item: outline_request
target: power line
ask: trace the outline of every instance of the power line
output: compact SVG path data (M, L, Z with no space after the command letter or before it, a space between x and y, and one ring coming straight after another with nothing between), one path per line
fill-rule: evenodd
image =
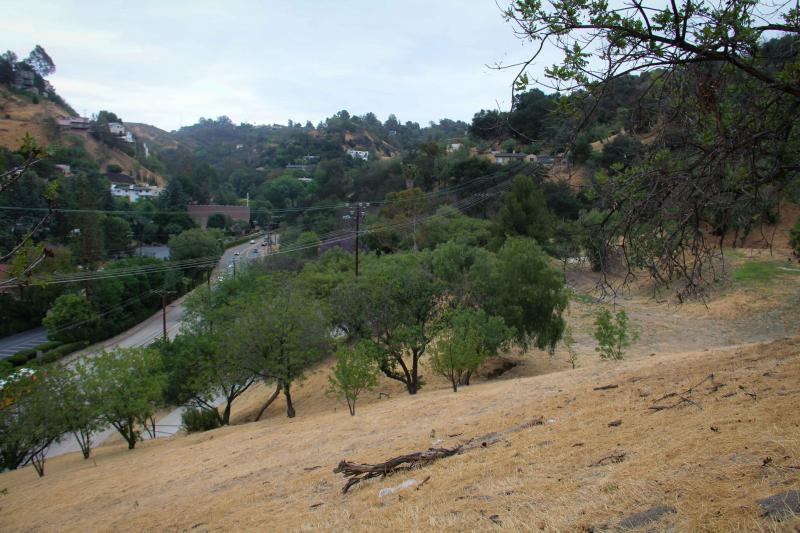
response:
M507 176L505 171L499 171L492 174L476 177L451 187L428 192L417 197L407 198L396 198L392 200L361 200L362 203L367 203L371 206L381 206L390 203L394 204L441 197L455 193L474 185L499 177ZM130 210L100 209L66 208L55 208L52 210L58 213L77 214L85 213L98 214L107 214L140 217L148 217L158 215L187 215L188 211L176 210L150 210L141 212ZM264 208L251 208L251 214L273 214L298 213L349 208L355 202L343 202L335 204L303 207L270 209ZM0 206L0 211L44 212L51 210L47 207L33 206L5 206Z
M40 281L47 284L62 284L158 273L180 269L202 269L213 268L221 259L214 255L200 258L178 261L173 261L150 265L89 272L66 274L54 274L48 277L43 276L29 280L36 282ZM317 243L302 245L288 246L270 254L267 257L300 251L316 247L322 244L335 244L349 239L354 235L352 230L344 229L323 234L326 238ZM460 211L471 208L504 191L510 187L510 179L502 183L494 185L486 190L449 205ZM448 217L434 213L429 215L411 220L385 224L376 224L359 230L359 235L363 235L377 232L402 229L434 219ZM13 278L0 283L0 288L21 286L20 282Z

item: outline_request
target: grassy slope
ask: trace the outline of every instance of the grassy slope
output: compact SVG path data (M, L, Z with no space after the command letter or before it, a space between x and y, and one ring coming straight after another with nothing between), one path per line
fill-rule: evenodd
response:
M61 142L68 142L69 137L76 137L82 140L87 151L104 170L108 164L116 164L123 168L123 172L136 176L137 169L145 180L151 177L159 184L164 184L165 180L158 174L150 171L143 167L133 158L124 153L112 149L98 142L87 133L73 130L56 138L44 125L44 120L70 116L69 113L47 100L42 99L39 104L34 104L27 98L14 94L0 88L0 145L14 150L20 147L23 136L28 132L42 145Z
M678 530L780 530L800 526L800 519L775 525L761 518L755 499L800 487L796 466L800 466L800 337L783 338L796 329L800 276L791 275L722 290L708 305L668 306L632 294L620 299L642 331L627 360L618 364L597 361L587 331L595 304L575 302L569 320L577 329L581 368L569 371L561 353L551 360L542 354L508 357L524 363L497 380L477 379L475 384L453 395L444 381L429 376L428 388L411 398L389 382L380 386L391 398L377 399L375 392L359 403L357 417L349 417L344 406L324 397L325 364L310 375L295 393L299 417L289 420L273 407L266 420L201 434L145 443L132 453L118 445L101 447L88 463L73 455L48 461L46 478L38 479L30 467L0 475L0 523L5 531L40 528L73 530L256 529L291 530L313 529L472 530L499 527L488 518L496 514L502 528L570 531L616 523L624 516L662 503L678 509L657 525L674 524ZM437 444L450 446L468 438L508 428L541 415L547 423L507 435L504 442L435 463L421 470L364 483L343 497L339 492L344 480L331 472L341 458L372 463ZM712 373L723 386L714 392L707 381L690 397L697 403L655 413L647 409L663 394L686 390ZM262 388L242 399L235 417L240 420L250 417L266 393ZM431 478L420 490L407 489L381 499L376 492L410 478L420 480ZM626 453L623 462L602 466L588 466L611 453ZM594 391L594 386L617 383L618 389ZM607 427L611 420L622 420L620 427ZM762 344L745 341L779 339Z

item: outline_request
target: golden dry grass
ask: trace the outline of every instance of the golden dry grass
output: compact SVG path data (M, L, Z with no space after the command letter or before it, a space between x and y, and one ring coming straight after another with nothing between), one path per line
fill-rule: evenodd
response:
M604 363L566 372L474 385L455 394L442 389L361 404L355 418L342 409L301 414L292 420L279 417L202 434L145 443L132 453L118 446L99 448L91 462L73 455L48 461L46 478L38 479L30 468L0 475L0 486L8 491L0 500L0 522L5 530L45 529L74 530L308 530L483 530L488 529L572 531L617 522L624 516L660 504L675 506L677 513L666 518L680 531L776 530L800 525L800 519L776 525L761 520L755 499L800 486L798 470L787 467L800 465L800 415L799 410L800 338L719 350L645 357L621 363ZM510 434L504 442L437 462L423 469L365 483L341 496L342 479L330 471L340 459L376 462L435 444L451 445L470 437L500 430L541 415L547 423ZM703 409L690 405L656 413L648 411L655 398L669 392L685 390L711 373L725 386L712 393L708 381L692 396ZM412 488L378 499L377 490L413 478L420 482L429 475L431 480L418 491ZM594 467L589 465L618 450L626 454L623 463ZM619 389L594 392L593 386L618 383ZM608 421L622 419L621 427L608 428ZM498 514L501 527L488 519Z
M68 116L70 114L44 98L37 104L31 103L27 98L5 91L0 91L0 145L15 150L21 145L25 133L30 133L40 145L55 143L69 144L69 137L80 139L89 154L104 169L109 164L120 165L124 172L134 176L140 176L143 181L151 180L160 185L167 183L162 176L143 167L135 159L120 151L111 149L97 141L85 132L74 130L57 137L45 126L45 120Z

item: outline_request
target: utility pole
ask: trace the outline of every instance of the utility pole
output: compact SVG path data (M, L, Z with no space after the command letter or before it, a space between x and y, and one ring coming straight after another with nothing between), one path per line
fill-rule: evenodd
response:
M165 294L164 292L161 293L162 315L163 337L166 342L167 339L166 316L166 311Z
M356 222L355 245L355 276L357 277L359 273L359 235L360 227L361 207L361 203L359 202L356 207Z
M163 289L159 291L161 300L162 310L162 320L163 338L166 342L167 338L166 305L166 295L174 291L170 291Z
M235 281L236 275L236 256L233 256L232 262L233 268L233 278Z

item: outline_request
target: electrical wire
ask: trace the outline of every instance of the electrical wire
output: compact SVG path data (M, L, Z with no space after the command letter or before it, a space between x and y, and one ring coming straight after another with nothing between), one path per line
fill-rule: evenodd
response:
M184 270L205 269L212 268L217 265L220 259L218 256L206 256L206 257L141 266L80 273L62 274L55 274L33 278L28 282L42 282L48 284L58 284L82 282L137 275L147 275L180 269ZM325 238L316 243L284 247L268 256L292 253L316 247L322 244L330 245L350 239L357 233L353 230L343 229L324 234ZM469 209L506 190L510 187L510 179L500 184L496 184L483 191L448 205L460 211ZM420 218L392 223L367 226L358 231L358 235L409 228L417 224L421 224L433 219L448 217L434 213ZM22 284L13 278L0 283L0 288L16 287Z

